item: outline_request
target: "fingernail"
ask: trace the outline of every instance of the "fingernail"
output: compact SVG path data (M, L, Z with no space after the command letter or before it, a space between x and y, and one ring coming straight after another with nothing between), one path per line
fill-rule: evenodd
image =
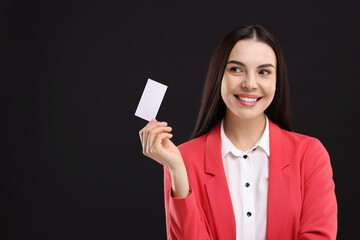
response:
M150 121L151 122L155 122L157 120L155 118Z

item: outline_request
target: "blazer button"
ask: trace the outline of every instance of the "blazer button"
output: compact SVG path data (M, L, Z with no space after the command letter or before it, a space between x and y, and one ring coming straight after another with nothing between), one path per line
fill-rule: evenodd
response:
M249 187L251 185L249 183L245 183L245 187Z
M246 158L249 156L245 155L243 157L244 159L248 159Z
M247 216L250 217L252 215L251 212L247 212Z

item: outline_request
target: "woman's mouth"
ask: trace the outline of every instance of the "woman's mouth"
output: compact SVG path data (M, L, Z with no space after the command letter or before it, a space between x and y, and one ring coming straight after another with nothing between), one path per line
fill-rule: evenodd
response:
M251 107L256 105L257 103L258 102L263 98L255 95L245 95L247 96L241 95L235 95L235 96L239 103L240 103L244 106L248 106Z

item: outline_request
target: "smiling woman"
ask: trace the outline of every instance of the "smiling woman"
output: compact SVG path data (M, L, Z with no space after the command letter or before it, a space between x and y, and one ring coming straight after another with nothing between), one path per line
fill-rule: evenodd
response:
M226 120L231 118L250 119L264 118L264 112L273 100L275 94L276 84L276 57L274 51L268 45L253 39L239 41L237 42L230 53L229 60L225 69L221 85L221 96L228 110ZM225 121L225 130L229 123Z
M305 240L336 239L337 227L337 207L329 155L318 139L291 132L289 89L285 63L280 45L270 33L261 26L256 25L237 28L225 36L216 50L211 61L205 83L202 101L196 126L193 135L193 139L177 147L172 142L171 127L154 119L139 132L144 154L160 163L164 166L164 187L166 222L168 239L208 239L287 240L300 239Z
M247 70L244 62L231 58L231 54L239 56L238 54L239 47L243 47L242 42L248 42L252 41L255 45L260 46L268 50L267 53L259 51L262 49L252 49L258 51L253 53L248 57L258 58L259 68L265 68L263 74L266 71L271 71L272 75L276 77L276 90L274 98L270 105L265 111L266 115L280 127L286 130L291 130L290 104L289 89L286 66L281 47L274 37L265 29L261 26L253 26L239 27L226 35L217 48L211 60L203 92L202 105L200 109L195 129L193 133L193 138L200 136L209 131L216 123L222 119L225 114L226 106L220 94L223 79L230 65L237 67L236 71ZM265 60L271 58L275 54L275 62L265 62ZM261 56L267 57L261 60ZM270 53L270 56L265 55ZM267 64L272 64L272 67ZM269 51L270 47L272 51Z

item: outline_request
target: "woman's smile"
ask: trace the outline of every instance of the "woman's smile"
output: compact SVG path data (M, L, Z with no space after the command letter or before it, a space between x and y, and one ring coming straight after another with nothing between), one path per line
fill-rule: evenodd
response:
M238 102L244 106L248 107L252 107L256 105L262 98L262 97L256 95L246 94L240 94L238 95L234 95Z

